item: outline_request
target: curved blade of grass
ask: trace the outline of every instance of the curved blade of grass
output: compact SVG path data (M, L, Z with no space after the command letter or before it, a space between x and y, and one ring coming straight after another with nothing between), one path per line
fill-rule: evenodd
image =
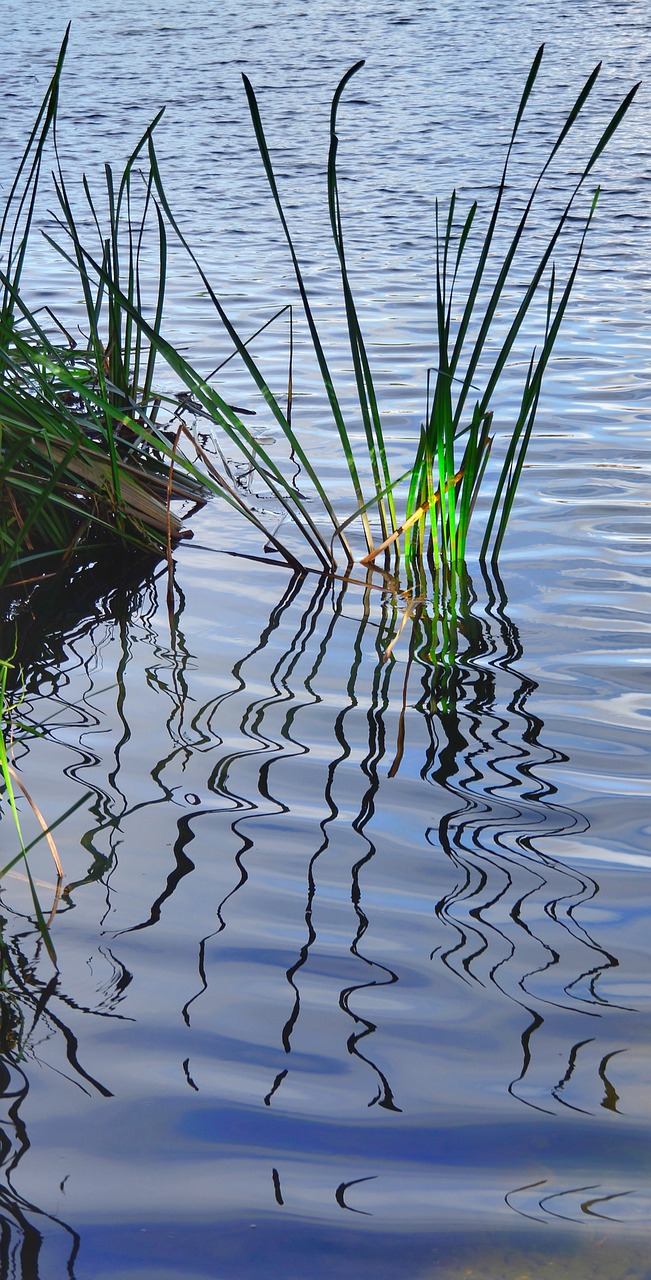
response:
M69 38L70 26L69 22L62 42L53 75L45 95L9 192L0 224L0 247L5 237L10 217L17 203L7 254L7 273L13 275L12 285L18 289L22 272L34 211L43 152L48 135L56 119L60 80ZM12 314L9 294L4 291L0 308L0 345L4 345L7 336L4 331L7 320ZM18 194L25 169L29 169L22 194ZM20 234L20 240L16 254L16 242Z
M337 114L340 101L347 84L365 63L362 59L352 66L341 79L333 97L330 118L330 145L328 161L328 206L332 233L339 260L346 314L348 334L360 407L376 493L375 500L378 510L384 540L396 526L396 514L392 499L391 477L384 442L382 427L373 380L348 274L338 191L337 166L338 139L337 130ZM387 493L389 510L388 518L381 498L380 493ZM370 531L367 525L367 542Z
M150 139L150 163L158 196L165 214L184 248L189 255L224 326L253 380L264 398L290 445L309 477L334 527L338 524L337 516L320 479L263 375L231 321L172 212L163 186L155 150ZM323 563L332 566L333 562L328 548L310 514L279 471L277 479L287 491L290 503L300 506L301 523L310 531L313 550L317 545L322 549L317 552ZM239 420L235 431L241 430L251 442L254 438ZM345 544L344 549L348 558L352 561L349 548ZM291 506L287 511L296 522Z
M40 810L19 775L11 765L7 763L7 769L12 781L18 785L34 814L42 830L42 834L48 844L57 872L59 879L63 878L63 870L56 845L51 835L51 831Z
M571 294L583 252L586 238L597 206L599 192L597 188L587 217L574 263L552 320L552 309L556 274L552 273L548 294L547 319L545 339L540 358L534 372L531 365L525 385L520 412L511 438L494 497L481 550L482 558L487 554L502 494L506 490L503 506L491 558L495 561L499 554L531 436L544 373L550 358Z
M626 96L602 133L579 177L528 286L509 332L501 346L482 400L482 410L487 408L517 336L562 232L568 220L576 199L594 165L630 107L639 89L638 83ZM455 428L459 427L465 401L494 318L517 250L528 222L534 200L543 179L556 153L575 122L593 87L600 69L600 64L592 73L572 109L539 175L503 261L499 274L486 307L482 323L467 363L455 413ZM456 371L471 313L466 306L466 313L460 327L451 361L452 373ZM488 247L492 239L506 176L508 160L507 156L502 183L487 236ZM485 244L471 292L473 302L482 279L487 257L487 248Z
M353 451L317 326L312 310L301 270L280 197L255 93L247 75L242 75L257 143L269 185L289 249L300 294L322 379L343 449L358 505L359 510L365 507L364 497ZM366 520L365 525L366 537L372 547L371 527ZM353 559L346 545L345 549L351 564ZM338 525L335 517L332 524ZM361 61L353 70L361 66Z
M80 243L74 221L67 234L75 237L87 271L88 266L111 287L119 292L122 307L131 313L149 341L156 344L157 351L221 428L259 474L264 473L265 480L274 496L301 531L326 567L332 566L331 554L321 534L298 496L270 456L237 416L230 405L212 388L208 387L203 379L174 347L139 314L113 282L109 281L102 267ZM67 261L75 265L74 259L55 241L48 236L48 240ZM144 432L137 421L132 421L131 427L141 438L152 440L152 433ZM157 444L163 453L167 452L164 437L158 437Z

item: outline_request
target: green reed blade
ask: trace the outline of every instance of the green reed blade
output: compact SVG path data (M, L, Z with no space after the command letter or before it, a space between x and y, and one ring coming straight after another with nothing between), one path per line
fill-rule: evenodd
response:
M448 295L448 304L446 320L447 332L450 333L452 305L456 283L461 262L470 234L478 206L476 200L471 206L465 220L458 243L454 271ZM452 219L449 218L449 238L451 242L453 232ZM452 192L451 203L456 200L456 191Z
M506 187L507 173L512 152L523 115L539 72L545 45L541 45L536 54L521 97L507 150L501 178L493 210L460 323L451 362L452 370L456 369L474 311L478 293L483 279Z
M537 178L520 221L506 253L497 279L485 308L483 320L466 365L463 386L458 396L455 424L458 430L466 397L470 388L518 248L528 222L536 195L552 161L576 120L594 86L599 70L598 66L591 74L574 104ZM626 97L602 133L572 192L535 271L513 324L494 364L493 372L484 397L483 408L487 407L535 293L563 229L568 221L575 200L596 160L628 110L638 89L636 85ZM520 111L511 137L497 198L462 322L460 326L451 363L454 372L458 365L478 290L484 275L488 253L492 241L504 191L511 152L522 115Z
M331 502L308 456L297 438L276 398L232 323L171 210L163 185L153 144L150 139L150 165L161 206L173 229L195 266L223 325L294 452L308 475L332 524L336 528L338 520ZM250 432L224 401L196 373L192 377L206 389L201 393L211 396L214 407L218 403L223 407L217 420L225 431L223 418L227 419L232 440L240 449L250 449L253 457L260 455L286 495L283 505L294 522L299 526L324 565L332 567L333 562L329 549L311 515L296 493ZM168 363L179 355L166 342L164 357ZM353 561L346 543L344 549L348 558ZM190 368L187 362L181 361L187 372ZM158 344L163 355L163 347L161 339Z
M157 340L160 339L167 277L167 239L164 221L159 208L156 206L159 257L158 274L159 285L154 316L152 323L152 328ZM144 406L148 404L152 395L153 382L157 352L157 342L150 342L147 364L142 389L142 398ZM138 312L142 315L142 304L139 296L138 301ZM143 331L138 325L138 335Z
M572 292L588 233L597 205L599 192L597 188L584 227L573 266L562 293L561 299L552 318L552 312L556 272L552 272L548 293L546 331L544 344L538 361L533 371L533 356L525 384L520 411L511 437L493 501L481 550L482 558L487 554L500 500L505 491L498 529L493 545L492 559L496 560L500 551L531 436L544 373L550 358Z
M397 527L396 515L392 497L392 486L375 388L348 273L339 200L337 170L338 136L336 131L338 107L344 90L351 78L364 64L363 59L350 68L342 78L334 94L330 117L330 144L328 160L328 206L332 233L339 260L346 314L348 335L360 408L375 488L383 540ZM389 512L387 517L380 493L387 493ZM366 524L365 529L368 544L371 529Z
M214 389L210 388L184 357L133 308L126 297L117 288L115 282L106 279L107 286L119 291L122 308L131 312L150 343L155 344L159 354L179 377L257 472L262 475L274 496L301 531L325 566L331 566L330 552L307 509L271 457L245 426L232 408ZM76 247L95 274L103 274L102 267L78 241ZM136 420L130 422L132 429L143 439L153 439ZM74 266L75 260L53 240L49 241L64 258ZM166 453L165 437L157 437L157 447ZM180 463L184 467L187 461L181 458ZM70 234L76 234L76 230L71 230Z
M285 215L278 189L255 94L248 77L243 76L244 84L257 143L269 185L288 246L302 302L324 386L343 449L359 509L365 506L363 493L355 459L344 419L310 303L303 277ZM357 68L357 63L348 74L348 79ZM367 542L370 537L370 527L366 527ZM346 545L345 549L352 564L352 557Z
M60 82L69 36L70 24L68 24L59 52L54 72L37 116L8 195L0 224L0 248L6 236L10 215L13 215L13 227L10 234L6 259L8 276L13 274L12 283L18 289L24 263L34 211L43 153L49 132L55 126ZM5 290L0 307L0 321L3 329L8 312L10 316L9 296ZM26 170L27 172L22 194L18 193Z

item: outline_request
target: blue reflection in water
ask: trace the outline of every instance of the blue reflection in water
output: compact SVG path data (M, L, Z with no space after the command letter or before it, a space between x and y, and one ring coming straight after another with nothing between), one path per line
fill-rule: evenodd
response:
M458 594L418 608L399 655L386 653L402 622L396 602L369 589L364 594L310 576L292 578L265 620L256 642L220 675L220 692L199 700L195 662L184 631L184 599L178 588L173 643L164 642L154 621L159 600L153 580L115 606L115 624L86 617L66 633L67 663L50 699L89 731L101 724L90 673L110 634L118 644L115 737L105 785L95 782L86 847L92 859L87 876L71 886L67 901L98 879L106 888L105 928L113 940L99 951L104 965L92 1014L128 1012L137 969L121 947L160 929L206 862L206 832L225 832L219 874L229 882L214 904L215 927L198 938L191 918L183 918L184 936L194 936L197 981L184 1000L181 1014L191 1039L179 1060L192 1104L154 1135L134 1112L132 1137L137 1148L159 1160L169 1132L214 1160L268 1161L269 1211L294 1212L297 1162L314 1171L321 1160L334 1211L372 1217L408 1170L424 1185L437 1168L445 1179L458 1171L498 1174L506 1210L529 1221L613 1219L638 1176L632 1130L610 1131L605 1174L601 1134L575 1126L600 1109L616 1117L621 1109L610 1065L626 1046L609 1040L601 1015L628 1013L599 992L599 982L619 961L575 916L598 892L598 882L536 848L539 838L587 831L582 815L560 804L544 769L566 758L544 742L544 722L528 706L537 686L525 673L521 643L499 580L486 576L482 602L466 578ZM445 1060L434 1003L428 1025L398 1019L398 1049L386 1052L393 1008L409 1002L415 960L383 953L383 904L377 897L377 866L387 862L387 833L396 838L390 801L402 776L419 785L406 836L419 822L435 885L449 886L428 899L425 879L410 885L399 865L392 868L389 892L411 892L431 921L430 969L452 983L458 1008L481 1011L482 991L511 1011L497 1018L506 1035L505 1066L519 1046L520 1069L501 1086L532 1113L514 1125L476 1113L484 1069L480 1059L459 1078L457 1106L467 1086L472 1117L441 1120L435 1103L414 1122L407 1063L420 1034L435 1067ZM163 749L150 771L153 790L131 799L129 686L135 634L126 605L145 639L147 683L166 710ZM292 855L291 892L300 904L291 933L278 946L266 941L233 933L234 913L261 875L260 850L267 839L276 870ZM141 816L170 832L169 851L151 865L145 911L115 929L112 918L121 875L121 843ZM226 972L243 971L240 998L247 998L247 975L281 967L288 999L269 1006L274 1042L262 1051L258 1034L247 1040L245 1019L211 1012ZM365 1106L379 1119L369 1127L362 1114L325 1117L322 1083L348 1080L344 1054L315 1030L314 981L323 982L345 1023L345 1056L365 1073ZM216 1071L227 1065L270 1069L256 1103L211 1100L205 1065L212 1054ZM98 774L98 754L85 745L83 729L67 775L77 783ZM108 1088L85 1074L63 1021L52 1020L78 1076L103 1093ZM567 1116L554 1134L554 1174L540 1115ZM592 1179L574 1175L577 1154L601 1171ZM297 1115L293 1079L313 1087ZM486 1053L489 1042L481 1029L473 1051ZM84 698L71 692L81 675L88 680ZM336 902L336 932L323 907ZM546 1177L531 1178L531 1164L545 1166ZM199 1051L208 1033L213 1047Z
M536 1110L551 1109L526 1096L526 1087L551 1009L595 1018L609 1002L597 992L598 979L619 963L576 919L576 910L598 894L597 881L536 850L535 837L586 832L582 816L554 802L555 787L544 779L544 765L566 759L542 742L543 721L527 707L538 686L518 669L523 651L499 580L486 579L488 606L481 612L469 580L453 618L455 653L450 650L450 632L423 608L415 619L406 678L419 686L415 706L425 725L429 744L420 774L424 780L461 804L444 812L437 826L426 830L425 839L448 858L458 877L455 886L434 905L436 917L455 940L433 948L432 957L463 983L495 988L528 1015L520 1033L523 1066L508 1091ZM247 858L254 847L260 818L282 818L291 813L292 801L273 787L274 766L279 760L309 755L311 744L298 738L302 711L320 704L319 676L348 597L344 586L333 602L331 583L293 578L254 647L233 665L231 687L192 714L194 739L214 749L220 745L219 718L227 700L241 699L240 734L245 746L220 754L207 782L221 809L237 813L230 826L236 840L234 881L216 909L217 927L198 944L199 988L183 1006L186 1024L209 985L209 953L227 929L229 904L248 882ZM288 1076L295 1034L301 1015L301 985L320 944L314 914L320 871L343 828L336 781L359 743L359 718L349 734L346 727L354 712L364 711L366 742L359 764L361 790L355 815L344 819L351 849L349 896L356 920L348 951L359 976L339 988L339 1006L351 1022L347 1051L366 1065L376 1080L367 1104L398 1112L402 1109L388 1075L371 1052L377 1023L355 1012L355 997L369 988L397 985L399 973L363 949L370 920L363 895L364 872L378 851L371 831L382 777L398 773L404 748L404 723L398 726L398 747L388 741L386 722L393 700L394 662L383 660L398 623L392 602L373 616L369 593L354 640L344 699L333 721L335 752L323 770L324 815L318 823L318 838L306 864L304 941L286 972L293 1003L278 1036L288 1063L276 1072L263 1099L271 1107ZM179 817L173 867L146 917L128 931L153 926L183 877L195 869L188 851L206 809ZM546 1082L549 1101L582 1111L567 1095L576 1069L597 1041L583 1032L568 1046L565 1066ZM590 1060L602 1087L601 1105L615 1111L618 1100L607 1071L615 1049ZM238 766L259 758L256 795L242 793L233 782ZM261 686L260 670L267 654L274 654L266 693L247 698L247 671L256 690ZM369 634L374 655L370 683L364 684L361 671L368 666ZM153 772L160 785L169 756ZM506 701L502 689L505 677L510 687ZM179 627L179 654L185 644Z

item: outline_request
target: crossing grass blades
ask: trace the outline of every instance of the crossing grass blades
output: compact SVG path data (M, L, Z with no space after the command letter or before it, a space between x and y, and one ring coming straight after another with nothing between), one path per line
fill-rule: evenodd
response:
M599 135L525 284L519 291L513 288L514 265L532 221L532 212L556 156L586 108L599 75L601 63L588 76L543 163L505 248L498 254L496 234L506 196L513 149L540 70L544 49L541 45L529 72L513 125L495 201L470 274L465 299L455 296L472 245L477 203L459 221L455 192L445 212L435 203L436 251L435 298L436 326L436 375L414 460L406 459L402 476L391 475L380 408L349 273L338 184L338 112L345 87L364 64L358 61L341 80L331 104L327 191L331 231L339 263L346 322L357 393L358 415L352 424L343 411L280 194L256 95L246 75L244 82L257 144L291 259L323 385L349 473L356 506L343 522L337 519L327 494L303 451L299 435L224 310L174 216L165 195L152 136L148 139L151 171L162 209L191 255L219 315L296 458L300 460L333 529L327 548L307 509L257 446L241 421L223 422L230 439L240 446L327 569L336 567L335 542L349 569L354 559L345 531L355 519L361 521L366 547L361 564L383 563L397 574L402 555L411 577L427 552L435 570L451 573L464 562L469 528L484 481L488 490L480 560L497 563L534 426L543 380L571 295L600 191L590 194L567 279L558 283L553 257L562 235L573 230L577 201L595 165L631 105L639 85L629 92ZM494 402L526 321L542 294L544 321L538 345L528 357L518 410L506 428L506 446L502 466L492 475L488 466L494 434ZM366 448L361 457L350 432L362 424ZM208 394L206 407L219 408ZM504 334L504 312L510 317Z
M86 312L79 340L69 335L48 308L37 314L24 301L21 290L46 142L55 131L60 78L68 38L66 34L54 73L9 193L0 224L0 584L37 581L51 568L67 564L86 549L115 544L160 553L185 534L180 518L170 507L172 499L193 503L206 497L205 485L173 465L173 447L154 421L159 403L152 390L156 349L143 349L142 334L124 321L117 299L122 286L133 308L143 307L139 261L144 223L128 223L124 272L119 257L124 235L122 207L129 200L128 170L115 193L109 184L111 223L102 256L110 287L99 281L92 295L82 274ZM154 323L160 323L165 283L165 259L161 258Z
M351 66L335 92L331 108L327 192L331 231L338 259L358 405L353 422L344 412L284 209L255 91L243 78L256 141L291 259L320 375L351 482L349 512L338 514L291 414L291 395L282 403L217 295L168 201L155 146L156 118L137 145L118 179L107 164L103 212L84 177L85 219L76 216L58 157L55 178L59 233L47 238L74 270L86 304L78 338L71 337L52 315L30 312L20 289L46 140L54 136L66 38L0 222L0 548L0 579L42 571L45 558L66 562L94 541L167 551L186 531L171 501L196 502L215 492L250 521L289 564L349 574L354 561L348 529L357 520L364 534L362 565L380 567L398 581L402 562L412 583L426 564L452 576L465 560L469 528L483 487L481 560L497 562L534 426L543 380L574 285L599 192L588 195L569 272L559 283L553 259L562 234L574 234L577 201L594 166L634 100L635 86L602 129L523 288L514 289L514 263L529 230L534 205L560 149L589 104L600 66L588 76L544 161L505 247L502 223L513 151L542 63L543 47L536 54L518 107L493 207L468 270L478 205L459 218L455 193L446 209L435 205L436 259L434 294L436 320L435 375L415 457L402 459L397 477L390 468L379 401L350 278L338 184L338 113L346 87L364 63ZM169 229L187 249L230 340L279 428L280 448L267 447L228 400L165 337L162 331ZM188 400L210 419L217 438L237 450L261 482L293 536L283 538L236 482L221 452L210 459L177 415L178 404L157 393L154 374L159 361L176 375ZM494 401L532 308L543 317L539 343L525 361L519 408L506 428L502 466L488 465L495 431ZM153 228L157 246L157 277L145 298L142 246ZM301 495L293 481L296 462L302 469ZM95 229L94 243L87 243L88 214ZM360 451L356 436L361 422L365 444Z

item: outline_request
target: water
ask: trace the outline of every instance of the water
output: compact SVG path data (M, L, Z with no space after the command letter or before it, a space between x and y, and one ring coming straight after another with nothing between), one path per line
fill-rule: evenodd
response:
M164 573L154 567L96 600L93 583L49 604L49 622L21 635L26 688L16 749L23 779L49 821L82 801L55 833L69 889L51 926L61 974L57 980L31 920L30 894L18 866L2 887L8 959L4 1013L1 1275L86 1278L311 1277L643 1277L648 1275L649 768L649 449L646 408L649 349L648 89L598 169L605 196L547 391L498 579L474 570L456 668L440 671L406 628L389 663L381 660L397 623L390 597L265 564L258 539L212 503L193 521L195 540L176 554L176 638L171 638ZM119 158L164 102L159 149L174 201L212 279L250 331L295 293L243 106L242 69L258 87L305 265L345 383L347 367L322 190L328 99L339 74L358 57L368 57L342 116L342 173L353 268L397 455L418 429L432 349L432 196L490 197L518 92L537 44L548 41L544 91L532 108L531 141L549 136L573 86L603 56L603 115L648 68L648 23L635 3L455 4L345 7L326 3L234 6L70 6L53 20L41 5L7 4L0 154L14 162L66 19L74 18L59 140L68 175ZM212 368L227 348L188 263L174 255L168 324L201 367ZM343 510L348 500L304 341L297 344L297 407ZM62 265L38 249L30 289L70 320L78 307ZM46 912L55 894L51 861L42 843L30 862ZM281 386L285 375L286 333L276 332L263 350ZM253 403L251 389L235 370L228 381L236 403ZM501 407L506 420L516 392L508 379ZM531 174L533 149L522 148L522 175ZM23 804L25 834L36 835L36 821Z

